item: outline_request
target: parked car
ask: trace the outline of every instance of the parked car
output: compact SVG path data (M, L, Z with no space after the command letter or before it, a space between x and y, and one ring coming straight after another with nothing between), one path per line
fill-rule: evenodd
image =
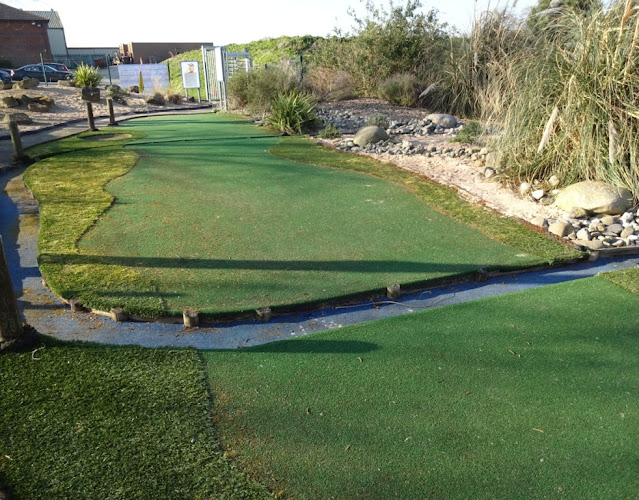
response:
M0 69L0 81L5 82L11 82L12 80L10 70L8 70Z
M60 80L67 80L72 78L72 73L67 70L59 70L47 64L45 65L38 64L36 65L27 65L12 71L11 76L14 81L23 80L29 78L35 78L41 81L45 81L44 75L46 73L46 80L52 82ZM43 66L44 68L44 73L43 72Z
M61 63L46 63L46 65L58 70L66 71L70 71L66 65Z

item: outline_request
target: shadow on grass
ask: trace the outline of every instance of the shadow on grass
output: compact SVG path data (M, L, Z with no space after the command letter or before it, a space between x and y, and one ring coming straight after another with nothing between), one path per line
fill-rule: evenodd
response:
M276 353L307 354L359 354L368 353L379 350L380 346L374 343L356 340L328 340L296 339L294 340L288 340L267 344L245 348L242 349L243 352Z
M450 273L471 272L477 269L477 265L460 263L449 264L386 260L333 260L329 261L317 260L251 260L175 258L152 257L104 256L89 255L43 254L40 258L40 264L77 265L112 265L132 267L162 268L250 270L271 271L309 271L332 272L381 273L413 273L417 272L430 273Z

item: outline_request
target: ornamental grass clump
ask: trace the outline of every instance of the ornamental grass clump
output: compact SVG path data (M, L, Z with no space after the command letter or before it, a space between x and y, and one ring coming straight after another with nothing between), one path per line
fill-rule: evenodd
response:
M512 101L503 118L504 132L496 144L506 173L518 181L549 178L554 174L565 185L581 180L599 180L630 189L635 197L639 197L639 141L639 102L639 13L630 0L624 1L616 0L609 7L585 13L568 8L546 25L536 46L536 57L520 61L512 67L516 87L509 90Z
M99 72L99 69L96 67L87 65L81 62L76 69L75 75L73 81L77 87L97 87L102 80L102 76Z
M317 118L314 112L316 104L314 98L310 95L295 91L287 93L281 93L275 96L271 102L271 115L268 119L269 124L273 126L280 131L290 135L301 134L316 124Z

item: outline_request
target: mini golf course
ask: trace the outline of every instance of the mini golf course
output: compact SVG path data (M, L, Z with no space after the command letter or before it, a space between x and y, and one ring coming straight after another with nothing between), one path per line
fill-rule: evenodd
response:
M232 351L146 349L57 342L43 335L33 351L0 354L0 489L20 498L312 498L632 498L639 488L636 475L637 371L639 328L636 324L638 267L601 276L357 325L303 338ZM47 276L68 287L68 293L112 297L144 305L152 298L162 315L169 310L156 279L168 266L138 265L119 248L130 244L118 240L102 255L88 252L105 224L125 198L112 198L138 168L152 142L200 142L211 130L192 126L191 140L176 140L169 126L156 120L147 128L123 127L133 137L114 141L87 141L80 137L39 147L42 154L57 154L30 169L26 179L41 201L40 263ZM525 264L559 262L575 258L576 254L520 225L459 201L455 194L380 163L310 147L298 139L287 138L270 148L270 153L305 165L318 164L357 172L356 177L389 183L453 216L441 219L460 224L479 236L500 250L466 252L472 258L513 254ZM223 138L228 143L248 138L237 128ZM251 128L258 141L278 140ZM449 272L461 265L449 256ZM140 223L137 238L150 233ZM110 292L90 286L93 278ZM392 276L412 273L391 268ZM484 265L502 268L488 258Z
M514 222L460 201L455 192L374 160L329 151L304 140L279 137L233 116L211 114L185 117L166 117L138 120L119 127L118 132L131 135L130 139L95 141L82 136L42 146L35 154L51 156L27 170L24 179L40 203L41 229L38 248L40 268L52 290L64 299L77 298L87 307L102 310L121 307L131 314L146 317L181 314L184 308L194 308L205 314L239 313L267 306L278 308L325 302L365 293L378 292L393 284L411 285L471 275L479 268L510 270L578 258L579 253L553 242Z

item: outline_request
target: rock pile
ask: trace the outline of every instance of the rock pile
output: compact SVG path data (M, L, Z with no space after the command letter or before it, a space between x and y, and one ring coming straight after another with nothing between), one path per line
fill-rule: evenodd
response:
M638 246L639 234L639 207L635 207L619 216L607 215L582 218L577 219L571 218L551 220L540 217L535 218L530 222L546 229L551 233L569 240L585 249L596 250L634 246Z

